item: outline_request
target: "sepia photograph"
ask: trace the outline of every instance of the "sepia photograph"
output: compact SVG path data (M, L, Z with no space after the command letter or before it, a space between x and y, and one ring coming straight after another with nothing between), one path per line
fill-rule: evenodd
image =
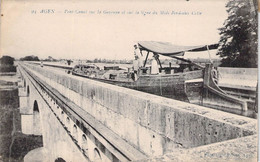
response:
M109 0L1 0L0 33L0 162L116 162L120 161L155 162L259 162L258 84L258 0Z

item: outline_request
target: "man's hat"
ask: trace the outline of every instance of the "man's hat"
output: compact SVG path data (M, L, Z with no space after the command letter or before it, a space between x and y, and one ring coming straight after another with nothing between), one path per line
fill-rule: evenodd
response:
M137 47L137 44L135 44L134 47Z

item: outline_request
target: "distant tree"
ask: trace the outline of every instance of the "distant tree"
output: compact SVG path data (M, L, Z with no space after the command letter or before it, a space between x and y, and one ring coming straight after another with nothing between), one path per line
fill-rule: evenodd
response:
M26 56L22 58L19 59L22 61L40 61L38 57L36 56L32 56L34 55L30 56Z
M53 58L52 56L47 56L49 57L43 60L44 61L54 61L54 62L59 60Z
M14 60L16 60L12 57L8 56L2 56L4 57L0 58L0 61L1 65L13 65L14 64Z
M102 62L101 58L97 59L99 58L95 58L93 62L96 63L101 63Z
M70 60L67 60L67 64L70 65L72 65L70 64L74 61Z
M221 37L219 43L219 49L217 54L222 58L221 66L236 67L257 67L257 28L258 24L257 19L257 4L256 0L229 0L226 6L227 7L228 17L224 23L224 27L220 28L220 33Z

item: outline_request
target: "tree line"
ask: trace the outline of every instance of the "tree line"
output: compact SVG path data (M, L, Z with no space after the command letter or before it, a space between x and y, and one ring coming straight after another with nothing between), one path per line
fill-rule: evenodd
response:
M221 66L232 67L243 67L256 68L258 64L257 61L258 54L257 49L258 42L257 39L258 33L257 26L258 28L257 13L257 0L229 0L226 5L228 16L224 23L222 28L219 29L221 37L219 43L218 55L222 58L222 62Z

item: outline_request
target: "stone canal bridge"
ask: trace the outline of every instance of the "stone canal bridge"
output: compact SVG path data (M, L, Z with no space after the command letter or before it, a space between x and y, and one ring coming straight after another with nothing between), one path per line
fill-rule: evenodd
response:
M19 62L17 70L20 76L19 87L20 111L22 118L22 132L26 134L42 135L43 139L43 147L31 151L25 157L25 161L97 161L209 161L218 159L219 161L256 160L257 156L257 120L208 108L190 104L112 85L70 75L59 69L51 67L41 67L37 65Z

